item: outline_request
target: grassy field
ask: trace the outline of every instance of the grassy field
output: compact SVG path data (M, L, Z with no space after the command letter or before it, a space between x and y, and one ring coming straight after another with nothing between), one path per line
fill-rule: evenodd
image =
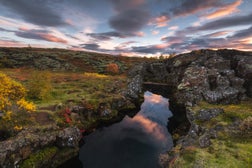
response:
M65 72L43 71L37 71L33 69L20 68L16 69L8 69L0 69L0 71L4 73L13 79L23 84L29 93L29 83L32 79L34 75L38 75L41 73L46 73L46 75L50 76L50 86L46 97L42 99L31 99L28 94L28 100L33 102L36 106L36 111L30 114L22 113L17 113L11 121L5 122L0 119L0 129L16 130L18 131L27 126L32 125L57 124L64 127L73 124L83 129L87 128L101 118L108 119L117 115L117 111L113 108L109 116L102 117L97 114L92 114L84 120L80 121L74 121L70 123L66 122L64 115L64 110L76 106L84 106L90 109L91 112L94 113L101 103L106 103L111 110L110 105L113 101L122 97L121 93L127 84L127 79L125 75L109 75L87 72ZM41 83L45 79L41 79ZM56 108L60 106L60 109ZM35 81L39 83L40 81Z
M27 91L26 100L34 103L36 107L36 111L32 113L19 112L11 114L13 118L9 121L0 120L0 130L7 130L11 132L17 132L26 127L37 125L54 124L64 127L68 126L72 124L84 129L89 127L101 119L108 120L117 115L118 110L111 107L113 103L123 98L121 93L125 88L127 84L127 72L135 65L144 62L152 62L154 59L135 57L131 57L115 56L106 54L66 50L62 49L21 48L4 48L0 47L0 71L23 85ZM73 114L64 114L74 106L85 107L89 117L85 116L80 120L69 122ZM110 114L107 116L102 116L96 113L101 105L109 109Z

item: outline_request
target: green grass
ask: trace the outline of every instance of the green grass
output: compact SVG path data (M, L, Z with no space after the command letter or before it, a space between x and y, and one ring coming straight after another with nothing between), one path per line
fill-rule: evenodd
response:
M235 141L231 139L232 140L225 140L227 141L219 140L212 140L212 144L210 147L206 148L193 148L185 149L182 153L180 157L176 160L172 166L173 167L181 168L184 167L193 168L191 167L222 168L226 167L231 168L251 168L252 166L252 143L251 141L243 142Z
M99 105L100 102L110 102L113 98L117 98L121 95L119 93L121 89L126 87L127 82L126 81L127 79L125 75L116 75L114 76L95 73L71 72L55 72L51 71L50 73L52 77L52 85L51 96L46 100L33 100L39 107L43 107L60 103L64 103L69 100L73 100L73 101L77 102L83 99L95 106ZM0 69L5 73L11 77L22 82L25 86L30 77L28 72L32 69Z
M219 123L219 124L223 125L227 125L231 123L236 119L243 120L249 117L250 116L252 116L252 99L250 99L246 101L243 101L239 104L223 105L219 104L219 105L214 104L210 104L206 102L201 102L196 106L193 109L194 112L196 112L200 110L201 109L218 108L222 108L224 111L224 113L218 116L217 117L205 122L200 121L196 121L196 123L202 124L208 128L209 128Z
M81 128L87 129L91 127L97 123L101 119L108 120L111 118L116 116L118 111L110 107L113 101L117 99L122 99L121 91L126 87L127 83L127 77L124 75L108 75L90 72L91 73L83 72L61 72L47 71L47 73L50 73L51 78L51 82L52 88L47 99L41 100L30 99L28 100L34 102L37 108L36 112L33 113L32 117L28 117L24 115L21 117L18 115L13 116L13 119L9 122L4 121L0 119L0 129L9 130L13 129L14 134L19 130L15 131L14 127L22 128L27 127L30 125L38 125L34 119L36 118L36 113L45 112L49 114L50 119L54 122L59 126L64 127L71 125L75 125ZM92 110L90 117L86 117L77 121L73 121L70 123L66 123L66 119L64 117L64 109L73 106L78 105L82 106L88 105ZM1 69L1 71L11 77L20 82L25 86L27 86L31 77L30 73L33 69L22 69ZM106 103L108 108L112 110L109 116L103 117L95 114L96 110L99 107L100 103ZM55 107L60 104L63 105L61 110L55 111ZM27 87L28 91L29 87Z

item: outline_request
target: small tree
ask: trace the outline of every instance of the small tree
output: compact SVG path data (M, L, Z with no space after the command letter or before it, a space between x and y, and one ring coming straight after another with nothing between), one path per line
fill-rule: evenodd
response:
M31 103L30 103L25 100L26 90L21 84L13 80L6 75L0 72L0 113L1 111L4 115L3 118L7 120L10 120L13 112L17 112L20 110L33 111L35 110L35 106Z
M51 96L50 93L52 88L51 81L51 75L49 72L45 71L34 71L31 75L31 76L28 83L28 87L29 91L28 92L28 96L32 99L42 100L46 100Z
M119 73L119 66L115 63L109 63L106 68L106 72L110 74L114 75Z

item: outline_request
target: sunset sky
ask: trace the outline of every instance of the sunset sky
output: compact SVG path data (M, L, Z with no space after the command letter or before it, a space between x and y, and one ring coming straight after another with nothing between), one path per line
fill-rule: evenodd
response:
M210 48L214 49L221 48L230 48L244 50L252 50L252 0L0 0L0 46L13 47L26 47L30 45L33 47L60 48L101 52L126 55L155 55L186 52L197 49Z

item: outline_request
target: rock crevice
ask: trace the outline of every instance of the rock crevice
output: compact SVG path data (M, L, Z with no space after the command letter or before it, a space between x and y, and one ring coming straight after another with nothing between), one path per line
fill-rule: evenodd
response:
M229 104L238 103L242 100L252 97L252 53L233 50L201 50L193 51L190 53L178 55L172 58L152 63L144 64L138 67L129 75L131 78L128 89L128 95L134 95L134 99L140 98L141 93L146 90L159 94L170 99L170 108L174 115L174 117L169 120L169 131L174 135L179 133L180 137L177 142L186 146L197 142L201 148L211 145L209 139L216 136L215 129L205 129L195 122L197 120L209 120L224 112L220 109L213 109L202 111L200 111L196 114L190 110L192 106L197 105L201 100L211 104ZM134 80L139 77L142 80Z

